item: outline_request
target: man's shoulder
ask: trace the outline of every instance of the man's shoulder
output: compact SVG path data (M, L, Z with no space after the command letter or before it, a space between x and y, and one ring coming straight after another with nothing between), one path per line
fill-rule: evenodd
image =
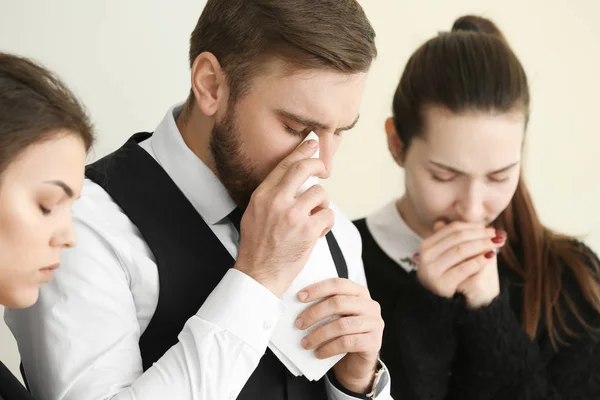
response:
M113 242L129 238L136 235L137 229L122 209L102 187L90 179L85 178L81 194L73 206L73 219L76 229L85 229L93 231L95 235L108 242Z
M116 215L123 212L121 208L116 203L108 193L99 185L88 178L85 178L84 180L80 197L76 200L73 206L73 215L75 219L86 221L101 220L112 214Z

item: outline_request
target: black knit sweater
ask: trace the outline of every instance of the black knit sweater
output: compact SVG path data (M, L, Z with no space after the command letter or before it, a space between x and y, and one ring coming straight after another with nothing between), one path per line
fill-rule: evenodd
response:
M461 296L450 299L438 297L421 286L414 273L408 273L384 253L374 240L363 220L354 221L361 234L363 243L363 257L368 285L373 298L380 303L385 324L381 357L391 373L393 398L404 400L442 400L461 399L526 400L600 399L600 343L590 335L585 334L569 345L560 347L555 352L542 323L534 342L526 335L520 324L522 297L521 278L500 264L501 295L488 306L474 311L467 311ZM584 318L598 326L600 317L584 300L573 277L565 271L563 283L581 310ZM573 320L573 315L565 315L568 322ZM589 248L590 257L596 257Z

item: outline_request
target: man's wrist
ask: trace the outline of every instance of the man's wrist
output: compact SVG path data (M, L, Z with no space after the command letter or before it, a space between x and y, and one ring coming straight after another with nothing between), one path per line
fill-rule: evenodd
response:
M340 364L331 370L335 376L336 381L343 387L354 394L366 395L370 390L374 381L379 361L375 360L368 372L361 377L352 375L355 375L349 371L346 371L344 367L340 368Z
M374 398L379 393L382 380L385 370L385 366L378 360L377 360L370 376L364 380L360 379L340 380L334 369L331 369L328 374L328 377L333 386L345 394L352 397L365 400Z
M286 291L279 282L275 274L267 274L258 272L254 269L247 268L244 264L236 263L233 268L243 273L273 293L278 299Z

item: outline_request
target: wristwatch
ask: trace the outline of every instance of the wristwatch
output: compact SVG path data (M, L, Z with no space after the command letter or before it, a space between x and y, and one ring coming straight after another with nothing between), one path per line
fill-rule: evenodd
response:
M385 366L379 359L370 392L366 394L361 394L353 392L344 387L338 380L333 369L329 370L327 374L329 380L333 385L335 387L343 393L354 398L366 400L372 399L378 396L383 390L389 382L389 375Z
M385 373L386 371L385 365L378 359L378 364L375 375L372 387L370 392L365 396L369 399L376 397L383 389L387 385L388 377Z

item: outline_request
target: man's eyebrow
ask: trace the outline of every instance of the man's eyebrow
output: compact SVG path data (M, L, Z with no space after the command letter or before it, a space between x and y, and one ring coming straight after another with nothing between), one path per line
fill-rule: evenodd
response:
M279 116L292 120L304 126L316 128L325 130L330 129L327 125L319 121L281 109L276 110L276 112ZM337 129L336 132L346 131L352 129L357 123L360 117L359 114L354 121L350 125Z

